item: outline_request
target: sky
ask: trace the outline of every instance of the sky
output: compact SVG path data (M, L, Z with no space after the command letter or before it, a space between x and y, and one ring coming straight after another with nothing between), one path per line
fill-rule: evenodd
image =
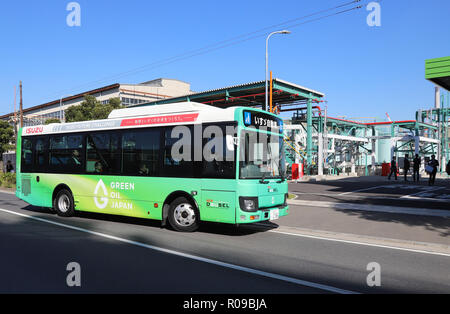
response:
M385 121L387 112L393 120L414 119L416 110L433 107L434 101L434 85L425 79L425 59L450 56L450 0L384 0L380 2L381 14L381 26L370 27L367 23L367 1L360 1L362 8L300 25L294 25L311 19L301 19L294 23L277 27L270 26L350 2L352 0L286 0L279 2L264 0L189 0L168 0L164 1L144 0L113 1L99 0L78 0L81 10L81 26L69 27L66 20L70 12L65 9L71 1L57 0L23 1L2 1L0 9L0 115L13 112L14 88L23 80L24 109L33 106L114 83L138 83L162 77L182 80L190 83L193 91L203 91L265 79L265 35L201 54L157 66L148 66L165 59L181 55L186 57L188 52L265 28L267 33L287 28L291 31L291 35L275 35L270 40L270 68L276 77L322 92L327 100L329 115L350 118L375 118ZM356 6L352 4L326 13L321 16ZM126 74L137 67L142 70Z

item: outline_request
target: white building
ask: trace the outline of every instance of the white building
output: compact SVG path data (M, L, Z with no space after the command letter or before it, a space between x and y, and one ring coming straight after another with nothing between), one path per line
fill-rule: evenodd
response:
M80 105L84 99L84 95L90 95L96 97L98 101L106 104L110 98L120 98L122 105L127 106L135 105L180 96L192 94L189 83L174 79L159 78L154 80L149 81L138 84L121 84L119 83L106 86L93 90L62 98L40 105L35 106L28 108L24 108L23 112L24 116L24 126L30 125L43 124L47 119L52 118L60 119L64 117L64 110L71 106ZM14 112L6 115L0 116L0 119L7 120L12 120L14 117Z

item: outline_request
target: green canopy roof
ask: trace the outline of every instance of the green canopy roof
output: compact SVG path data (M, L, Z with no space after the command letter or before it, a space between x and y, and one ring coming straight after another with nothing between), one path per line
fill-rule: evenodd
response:
M425 78L430 81L449 91L450 91L450 56L446 57L433 59L429 59L425 61Z

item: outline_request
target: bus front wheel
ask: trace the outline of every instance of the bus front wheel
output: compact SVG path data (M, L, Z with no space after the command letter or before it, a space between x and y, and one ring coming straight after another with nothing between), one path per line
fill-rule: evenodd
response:
M196 206L192 204L189 200L184 197L177 197L170 205L168 217L169 222L172 228L180 232L192 232L197 230L199 226L199 215Z
M72 194L68 190L64 189L61 189L57 194L53 202L53 207L56 212L59 216L66 217L68 217L73 216L74 212L74 200Z

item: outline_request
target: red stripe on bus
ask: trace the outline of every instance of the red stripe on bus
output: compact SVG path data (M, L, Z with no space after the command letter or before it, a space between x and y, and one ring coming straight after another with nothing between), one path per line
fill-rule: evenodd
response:
M196 121L199 115L198 112L194 114L187 114L175 115L165 116L149 117L141 118L125 119L121 121L121 126L128 126L151 125L156 124L175 123L179 123L192 122Z

